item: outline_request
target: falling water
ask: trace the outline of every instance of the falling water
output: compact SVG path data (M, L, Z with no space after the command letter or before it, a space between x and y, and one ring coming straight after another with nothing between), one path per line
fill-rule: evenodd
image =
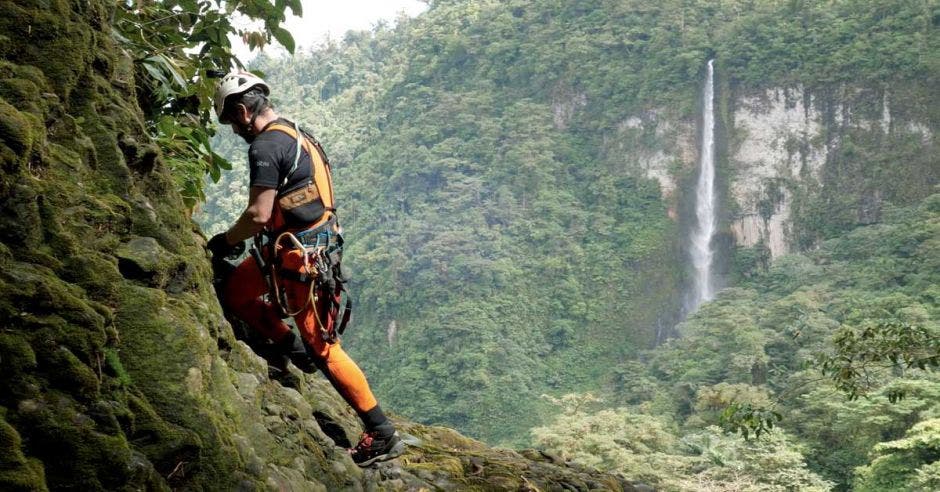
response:
M703 123L700 168L700 172L696 188L696 223L691 232L691 259L695 271L690 312L695 310L700 304L713 298L712 271L713 253L711 242L716 226L716 203L714 185L715 176L714 153L715 144L714 139L714 60L709 60L707 70L707 79L705 85L703 99Z

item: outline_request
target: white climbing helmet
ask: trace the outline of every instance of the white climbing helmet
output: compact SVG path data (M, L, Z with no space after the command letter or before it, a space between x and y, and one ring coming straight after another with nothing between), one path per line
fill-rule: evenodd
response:
M225 101L228 96L245 92L254 87L261 87L265 95L270 95L270 89L263 79L247 71L233 71L223 77L217 87L214 99L214 109L220 123L224 124L231 123L228 119L223 117Z

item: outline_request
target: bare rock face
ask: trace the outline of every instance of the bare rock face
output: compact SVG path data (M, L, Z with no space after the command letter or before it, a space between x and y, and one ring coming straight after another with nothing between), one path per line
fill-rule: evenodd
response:
M135 95L132 64L114 44L110 26L112 4L98 0L0 3L0 243L0 490L427 490L432 489L631 490L625 479L506 450L493 450L448 430L400 422L414 444L402 458L362 471L344 449L358 438L358 419L323 378L295 373L293 389L269 379L267 364L236 338L224 320L212 289L203 238L189 216L157 149L149 141Z
M743 247L764 246L773 259L792 251L799 233L794 215L808 198L825 193L843 198L839 206L851 210L833 210L834 213L845 213L855 224L870 224L879 220L882 198L893 184L869 179L866 185L855 187L851 183L865 181L873 170L866 167L886 157L879 157L870 149L885 150L907 146L912 154L933 155L933 132L908 109L901 112L908 119L904 124L892 119L891 91L844 87L817 92L799 85L791 87L777 87L735 97L733 112L730 116L733 127L728 145L730 177L729 194L735 206L730 225L736 244ZM893 167L898 164L885 162L879 165ZM897 106L904 107L906 101L899 101Z
M672 112L661 109L655 109L628 117L618 125L612 137L608 142L608 157L614 164L658 182L663 200L667 205L667 212L672 220L678 220L679 196L682 192L680 182L683 176L695 171L698 155L698 146L695 122L680 119Z
M718 137L722 227L737 248L764 248L771 260L798 249L812 248L821 238L820 230L828 226L848 228L878 222L885 203L904 204L931 194L931 184L938 179L936 129L925 104L929 89L915 86L890 89L846 86L808 88L801 85L748 89L724 85ZM699 122L682 116L675 110L663 107L628 116L605 140L605 152L610 166L657 181L671 218L679 220L677 210L682 202L693 207L689 186L697 171ZM830 225L811 223L831 214Z
M738 245L749 248L763 242L768 247L771 257L777 257L789 251L791 192L778 184L784 179L799 180L803 178L818 180L826 158L826 149L800 145L818 139L821 132L820 116L809 100L804 100L803 90L770 89L758 96L744 97L737 101L734 120L737 139L734 143L729 164L735 171L730 188L731 197L740 210L731 224L731 230Z

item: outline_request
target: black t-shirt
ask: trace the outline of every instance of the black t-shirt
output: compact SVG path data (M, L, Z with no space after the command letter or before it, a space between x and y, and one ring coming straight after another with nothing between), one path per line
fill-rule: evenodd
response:
M282 188L281 184L288 175L293 165L297 149L297 139L281 131L273 130L260 133L251 144L249 150L249 186L256 186L264 188L277 189L280 196L307 185L311 178L311 156L301 147L301 155L296 169ZM302 206L285 213L285 219L290 228L318 220L325 211L321 201ZM277 123L294 128L294 123L283 118L279 118L267 126Z
M265 188L279 188L279 194L291 191L307 183L310 179L311 163L310 156L301 147L301 156L296 169L282 189L280 185L290 171L296 155L297 140L289 135L281 131L264 131L255 138L249 149L249 186L257 186ZM295 124L283 118L279 118L267 126L277 123L293 128Z

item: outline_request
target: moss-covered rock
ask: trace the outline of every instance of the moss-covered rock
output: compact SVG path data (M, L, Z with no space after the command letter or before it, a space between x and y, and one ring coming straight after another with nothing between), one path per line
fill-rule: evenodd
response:
M154 238L144 237L135 237L120 246L115 253L118 259L118 265L122 275L126 278L139 281L149 286L159 288L165 288L172 293L181 293L189 284L193 273L191 267L181 258L166 251Z
M0 101L0 137L6 146L21 158L27 155L37 137L32 130L34 120L26 113L20 112L12 105L4 101Z
M15 429L0 417L0 489L12 491L26 491L47 490L42 462L36 459L27 459L21 451L21 438Z

